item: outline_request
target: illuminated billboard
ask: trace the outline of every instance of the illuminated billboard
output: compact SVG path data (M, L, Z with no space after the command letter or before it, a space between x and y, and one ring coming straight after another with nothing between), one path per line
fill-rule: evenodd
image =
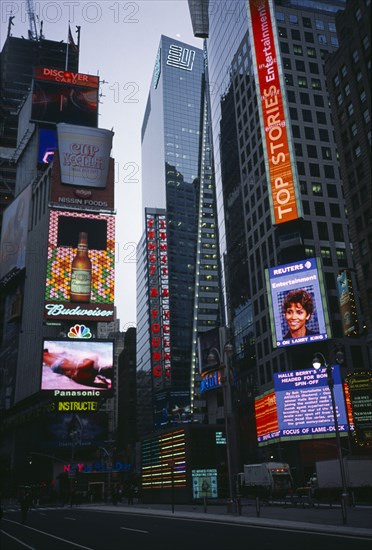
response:
M260 445L275 440L304 439L326 437L335 432L334 420L330 390L328 385L326 367L316 370L312 368L307 370L291 371L274 374L274 385L275 391L270 391L255 399L255 407L257 438ZM352 414L349 401L345 395L346 385L342 384L341 375L339 365L332 366L334 382L334 392L337 417L340 435L354 429Z
M66 413L64 414L50 414L45 417L44 424L44 433L41 439L41 445L45 448L71 448L72 446L78 448L88 448L92 446L96 447L104 444L108 437L108 417L106 413L97 413L92 415L81 413Z
M114 216L99 214L92 214L77 212L50 210L48 252L45 298L45 317L50 320L57 319L87 321L112 321L114 317L114 259L115 231Z
M359 371L347 375L346 380L346 384L349 391L349 396L353 417L355 433L355 438L358 445L362 446L371 447L372 445L372 371Z
M3 214L0 248L0 280L14 268L21 269L25 267L25 262L29 215L29 208L31 203L32 191L32 186L30 185L23 190L5 210Z
M56 130L44 128L39 128L39 140L38 159L38 163L45 164L50 164L53 160L55 152L57 148L57 137Z
M274 267L265 270L270 312L273 343L274 348L326 340L330 335L330 328L322 274L320 262L316 259L310 258L292 263Z
M43 341L41 389L52 392L57 399L62 401L66 398L94 398L88 402L94 403L94 399L100 396L101 392L112 390L113 376L114 345L112 341L95 341L48 339ZM87 412L97 410L93 404L85 407L70 407L59 409L65 411L82 411Z
M32 106L31 119L34 121L55 123L62 122L87 126L96 127L98 115L98 92L99 78L96 76L42 67L38 67L34 69L34 76L32 94Z
M153 382L153 386L158 389L170 385L171 373L170 323L169 304L168 256L167 233L166 218L165 213L152 213L146 209L146 235L148 278L148 288L150 308L150 322L151 362Z
M358 336L358 326L355 301L352 283L351 276L349 271L343 270L337 275L337 287L340 305L343 330L345 336Z
M61 174L59 158L59 153L56 151L54 155L56 160L53 163L51 179L51 199L50 201L53 206L75 208L81 210L114 210L114 159L108 159L108 175L105 187L93 187L65 185L61 180Z
M291 133L287 128L290 128L284 81L282 72L278 41L274 37L275 24L274 9L271 0L249 0L248 5L248 14L250 34L253 38L252 51L261 128L265 158L266 171L269 182L271 213L273 224L279 224L297 219L302 216L301 205L298 190L299 186Z
M220 327L217 327L202 333L198 335L198 349L199 371L201 375L203 375L211 371L221 368L221 361L220 354L222 338Z

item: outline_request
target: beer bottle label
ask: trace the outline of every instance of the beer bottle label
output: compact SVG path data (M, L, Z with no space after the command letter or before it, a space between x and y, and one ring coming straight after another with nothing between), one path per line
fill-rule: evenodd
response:
M90 296L91 282L91 271L88 269L72 268L71 279L71 294L77 294Z

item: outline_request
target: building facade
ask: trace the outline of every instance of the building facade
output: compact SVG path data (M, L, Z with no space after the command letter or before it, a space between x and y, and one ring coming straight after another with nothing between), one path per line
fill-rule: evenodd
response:
M221 303L219 287L219 265L209 101L206 88L206 69L204 51L162 35L159 47L142 128L143 190L144 234L138 248L139 267L137 281L137 368L151 373L154 389L154 425L159 426L173 422L182 415L183 420L205 421L205 403L200 397L197 355L197 334L221 324ZM160 355L154 344L159 336L164 347ZM156 314L157 309L164 315L160 324ZM162 294L157 302L159 289Z
M342 366L343 375L355 369L371 367L364 335L360 330L345 335L337 283L340 271L350 269L352 282L356 285L356 278L337 149L333 131L332 114L324 71L326 59L340 46L335 21L336 13L345 8L345 1L318 3L302 0L250 3L244 0L235 2L189 2L194 28L198 36L206 37L210 85L214 151L216 159L216 180L221 252L223 260L227 319L235 345L238 378L235 387L238 420L240 424L241 462L261 460L271 455L290 461L296 466L299 476L312 467L316 444L313 440L257 447L256 435L251 428L255 421L253 406L254 396L273 388L274 374L311 367L313 354L319 350L334 363L336 351L343 349L345 359ZM321 259L330 331L324 340L304 345L278 346L273 337L272 306L265 277L267 270L311 258ZM257 92L260 75L264 68L260 56L266 54L266 65L270 71L274 48L283 110L282 128L287 128L289 154L295 185L294 196L298 211L294 218L283 223L274 218L275 196L271 188L275 180L271 171L280 160L276 155L275 139L284 132L275 122L276 96L266 103L266 109L273 108L266 118ZM270 46L254 48L255 6L259 6L259 17L264 43L270 18L273 29ZM355 317L362 319L360 301L355 299ZM268 145L267 136L272 136L272 143ZM268 72L268 82L275 78ZM204 11L209 4L208 17Z

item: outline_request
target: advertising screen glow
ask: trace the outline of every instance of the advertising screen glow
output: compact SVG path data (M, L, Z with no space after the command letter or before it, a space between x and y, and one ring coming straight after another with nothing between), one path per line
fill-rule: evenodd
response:
M254 62L255 76L261 127L266 164L271 200L273 223L278 224L297 219L301 216L301 205L298 199L298 182L291 135L287 128L286 99L280 62L280 55L277 55L274 37L273 18L270 11L270 0L251 0L247 2L250 31L253 41L252 51Z
M321 269L316 259L306 259L289 264L274 267L266 270L266 276L274 347L281 347L325 340L330 337L330 331Z
M114 257L115 235L114 216L72 212L64 212L52 210L50 215L47 272L45 299L45 317L51 319L70 319L102 321L112 321L114 310Z
M112 390L113 366L113 342L109 341L53 340L44 340L42 354L42 370L41 389L52 391L58 399L82 397L86 398L99 396L101 391ZM91 406L85 410L93 410ZM84 390L92 390L91 392Z

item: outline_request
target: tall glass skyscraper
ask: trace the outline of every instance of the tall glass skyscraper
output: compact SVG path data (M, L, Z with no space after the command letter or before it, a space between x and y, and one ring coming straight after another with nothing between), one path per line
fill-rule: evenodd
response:
M221 254L224 259L224 291L226 298L228 323L235 341L236 360L240 373L236 386L239 418L242 434L242 454L244 462L268 457L264 447L261 454L255 447L256 433L248 428L254 423L253 403L255 394L272 390L274 373L311 367L314 351L321 351L334 362L337 349L343 349L345 358L343 373L368 365L367 350L360 330L346 336L343 324L337 280L341 270L353 270L354 261L348 231L348 224L324 70L324 64L328 54L337 50L338 44L334 15L345 6L346 1L318 2L307 0L264 0L257 2L243 0L214 2L189 0L195 36L207 37L209 78L214 92L211 96L211 105L214 149L216 160L216 178ZM332 338L322 342L280 347L273 345L269 298L265 278L265 271L271 268L317 257L322 265ZM275 224L272 219L273 201L270 191L273 180L269 172L266 135L278 136L281 131L273 114L263 132L262 113L259 106L263 99L257 92L257 72L264 69L256 64L256 57L265 53L268 68L271 62L264 38L259 49L254 50L248 14L251 6L267 11L261 13L262 29L266 32L269 5L271 11L274 41L286 115L285 123L292 149L291 155L298 184L297 199L300 213L295 220ZM288 443L285 449L287 457L279 444L276 459L292 458L300 470L302 466L295 455L300 448ZM356 318L361 319L360 303L355 300ZM278 164L274 142L272 160ZM277 102L273 95L271 107ZM355 272L351 277L356 285Z
M152 380L154 401L154 425L159 427L182 421L204 421L204 402L200 399L197 357L197 334L221 324L218 246L209 104L207 97L205 57L203 51L162 35L158 51L142 129L142 189L144 220L144 234L138 248L137 306L137 370L148 371Z

